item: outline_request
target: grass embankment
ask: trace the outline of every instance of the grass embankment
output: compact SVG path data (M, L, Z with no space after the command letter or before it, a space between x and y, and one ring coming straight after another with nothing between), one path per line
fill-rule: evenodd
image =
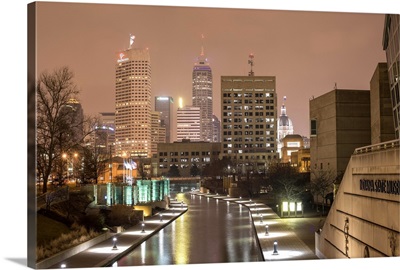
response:
M40 246L50 242L51 241L61 236L61 234L66 234L70 232L70 231L69 227L62 223L54 220L50 218L44 216L40 214L37 214L37 246Z

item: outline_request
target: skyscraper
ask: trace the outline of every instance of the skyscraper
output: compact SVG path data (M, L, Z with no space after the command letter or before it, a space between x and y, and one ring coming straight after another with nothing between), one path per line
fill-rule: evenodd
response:
M178 109L177 114L177 141L189 140L192 141L200 141L200 108L191 106L186 106Z
M83 109L81 104L78 100L71 98L62 108L62 114L65 115L68 121L68 124L70 128L70 134L67 136L71 136L72 140L76 142L80 142L83 138L83 120L84 122Z
M212 142L220 142L221 140L221 134L220 129L221 131L221 123L217 116L213 115L213 123L212 121L213 129L213 138Z
M151 157L151 68L150 55L148 49L142 49L132 48L134 36L131 36L129 49L119 52L116 61L116 94L115 103L116 101L115 116L116 131L115 135L116 139L115 145L116 151L116 155L121 156L125 153L127 156L136 157Z
M169 143L171 142L171 133L172 113L173 98L168 96L156 96L155 99L155 111L160 112L160 113L161 126L164 126L166 130L166 142Z
M221 109L222 115L221 119L222 131L222 154L236 161L237 169L243 173L247 170L264 169L269 160L277 158L276 136L277 132L276 120L277 112L276 105L277 101L276 92L276 80L274 76L253 76L253 71L247 76L221 76Z
M151 143L152 141L151 148L152 156L156 155L157 153L157 148L159 143L165 143L166 141L165 126L161 125L161 112L154 111L151 115L152 119L151 134Z
M194 65L192 75L192 106L200 108L200 140L212 142L212 123L213 113L212 109L213 103L213 98L212 91L213 93L212 71L206 58L204 54L204 50L202 45L200 57L199 55L198 60Z

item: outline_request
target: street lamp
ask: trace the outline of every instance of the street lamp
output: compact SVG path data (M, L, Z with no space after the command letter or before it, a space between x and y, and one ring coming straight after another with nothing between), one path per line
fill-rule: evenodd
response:
M117 250L118 249L116 245L117 238L115 236L113 239L113 246L112 250Z

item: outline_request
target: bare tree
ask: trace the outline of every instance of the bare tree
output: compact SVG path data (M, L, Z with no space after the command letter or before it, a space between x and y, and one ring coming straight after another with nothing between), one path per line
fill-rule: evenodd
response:
M78 143L77 138L74 133L77 127L83 124L71 121L73 111L65 109L71 99L76 97L79 93L73 79L74 75L68 67L64 67L56 69L51 73L45 72L40 75L37 82L37 124L36 128L37 132L37 141L36 145L37 149L37 174L43 178L43 193L47 192L47 182L50 175L56 167L62 166L62 152L68 150Z
M325 195L333 190L333 186L337 179L336 174L333 170L312 170L311 173L310 189L313 194L313 195L317 196L317 200L319 195L320 197L321 195L323 201L322 206L322 214L324 214L324 203Z
M289 164L275 163L271 163L268 172L270 181L271 181L274 192L278 198L287 200L291 201L295 201L300 199L305 190L305 184L301 175L297 172L295 168L291 167Z

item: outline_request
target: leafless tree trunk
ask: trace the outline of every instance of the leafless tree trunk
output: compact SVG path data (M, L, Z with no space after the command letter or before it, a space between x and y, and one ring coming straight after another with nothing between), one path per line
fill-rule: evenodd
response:
M38 173L43 177L43 193L47 192L47 181L57 160L60 160L61 156L62 148L68 148L72 144L68 140L68 134L71 129L67 124L68 110L63 110L70 99L76 96L79 92L73 82L73 74L67 66L56 70L51 73L45 72L40 75L37 82L37 169Z

